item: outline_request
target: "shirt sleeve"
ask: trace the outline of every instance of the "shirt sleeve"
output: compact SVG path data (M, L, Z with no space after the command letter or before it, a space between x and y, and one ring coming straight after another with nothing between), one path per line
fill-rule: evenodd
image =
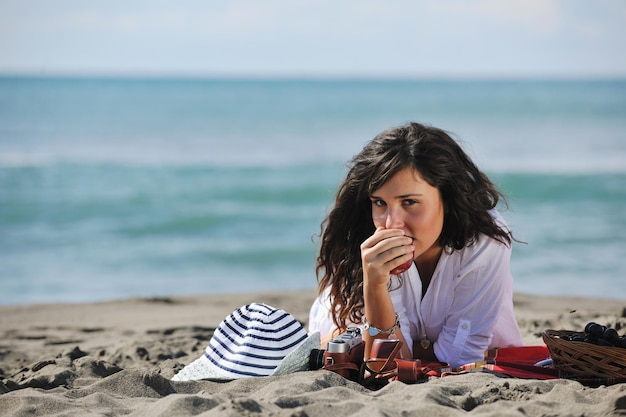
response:
M315 299L310 309L308 329L309 334L319 331L321 336L327 335L329 333L336 331L337 328L332 318L331 312L331 301L329 288L327 288ZM347 321L347 327L358 327L363 333L363 324Z
M308 327L309 333L318 332L322 335L328 334L336 328L330 314L330 303L328 291L326 290L315 299L310 309L309 316L309 322Z
M512 303L512 277L510 271L510 260L511 250L510 246L484 236L481 241L473 243L463 255L462 266L459 273L454 277L453 300L444 322L443 328L434 345L434 351L438 359L447 362L454 368L464 364L484 360L484 352L490 345L502 303Z

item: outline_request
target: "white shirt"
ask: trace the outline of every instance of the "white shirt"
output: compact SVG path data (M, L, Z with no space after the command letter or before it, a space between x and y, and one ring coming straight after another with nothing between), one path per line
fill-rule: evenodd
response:
M452 252L443 250L426 293L422 300L422 284L415 264L401 275L402 285L398 288L399 278L393 275L390 296L395 310L399 317L402 333L412 351L412 342L427 338L433 345L437 359L448 363L453 367L484 360L484 350L499 347L522 346L523 342L514 313L512 299L513 281L510 269L511 247L483 235L474 244ZM329 289L326 289L314 302L310 310L309 332L318 331L323 335L335 329L330 313ZM498 221L505 227L504 221L494 212Z

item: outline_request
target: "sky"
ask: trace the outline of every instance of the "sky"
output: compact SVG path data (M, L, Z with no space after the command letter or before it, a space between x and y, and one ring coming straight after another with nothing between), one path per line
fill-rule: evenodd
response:
M0 74L58 74L301 77L392 77L405 78L568 77L626 77L626 1L622 0L332 0L177 0L53 0L0 0Z

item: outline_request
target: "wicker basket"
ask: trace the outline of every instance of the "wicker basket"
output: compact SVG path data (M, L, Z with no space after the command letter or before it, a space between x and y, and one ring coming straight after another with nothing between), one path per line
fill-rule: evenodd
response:
M542 337L549 350L555 367L565 374L565 376L595 378L626 378L626 349L618 347L600 346L585 342L571 341L559 338L562 336L570 336L578 333L584 336L584 333L561 330L544 330Z

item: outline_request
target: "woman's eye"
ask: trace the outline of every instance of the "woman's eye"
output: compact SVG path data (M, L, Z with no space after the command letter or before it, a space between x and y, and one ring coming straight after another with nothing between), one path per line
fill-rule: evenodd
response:
M372 200L372 204L377 207L383 207L385 206L385 202L382 200Z
M417 204L417 201L415 200L409 199L405 199L407 200L403 200L403 204L408 206Z

